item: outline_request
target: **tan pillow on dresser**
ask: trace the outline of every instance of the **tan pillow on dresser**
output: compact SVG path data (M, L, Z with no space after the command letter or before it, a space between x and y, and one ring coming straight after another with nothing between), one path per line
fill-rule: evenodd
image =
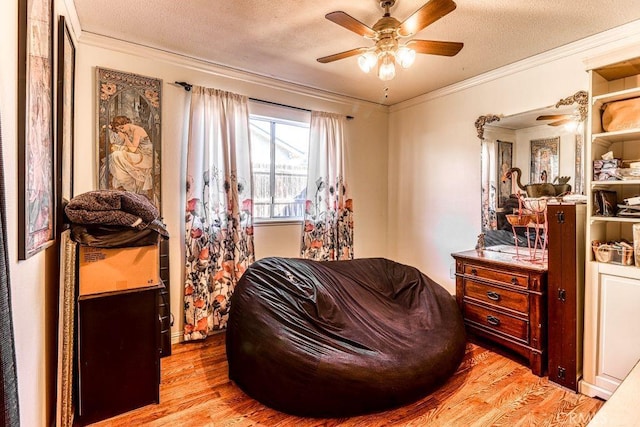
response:
M640 128L640 97L617 101L604 104L602 116L602 126L605 131L616 131L636 128Z

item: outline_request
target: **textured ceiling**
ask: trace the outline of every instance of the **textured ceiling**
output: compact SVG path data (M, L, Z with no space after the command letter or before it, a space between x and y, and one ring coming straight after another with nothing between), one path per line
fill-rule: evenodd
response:
M323 18L328 12L341 10L371 27L383 14L378 0L202 0L74 0L82 31L127 41L298 84L360 99L391 105L629 22L640 19L640 1L633 0L457 0L457 9L416 34L413 38L463 42L464 48L454 58L420 54L411 68L399 71L393 80L383 83L373 74L364 74L358 69L356 56L326 64L317 63L316 58L360 47L369 47L373 43ZM397 0L391 11L392 16L402 21L423 5L424 0Z

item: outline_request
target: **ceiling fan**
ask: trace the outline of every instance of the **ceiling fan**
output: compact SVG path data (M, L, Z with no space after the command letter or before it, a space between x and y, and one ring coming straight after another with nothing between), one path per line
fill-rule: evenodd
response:
M327 63L357 55L360 55L358 63L363 72L368 72L378 65L378 77L382 80L391 80L395 75L395 64L399 63L403 68L407 68L413 63L416 53L449 56L455 56L462 48L464 43L413 39L403 44L399 44L399 40L413 35L452 11L457 7L453 0L430 0L405 20L401 22L390 15L389 9L395 4L396 0L381 0L380 5L385 11L384 15L371 28L341 10L332 12L324 16L329 20L347 29L373 41L375 45L371 47L361 47L316 59L321 63Z
M577 123L585 121L588 113L588 92L581 90L568 97L561 99L555 104L555 108L559 108L563 106L572 106L573 104L577 104L574 111L569 114L563 114L541 115L535 119L539 121L555 120L552 122L547 124L551 126L559 126L571 123Z
M547 124L550 126L560 126L575 121L580 118L573 114L557 114L555 115L542 115L537 117L536 120L541 121L554 120L556 121Z

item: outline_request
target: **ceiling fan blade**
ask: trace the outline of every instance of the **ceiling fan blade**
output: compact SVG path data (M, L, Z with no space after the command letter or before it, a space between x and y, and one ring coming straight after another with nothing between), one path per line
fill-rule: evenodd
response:
M358 54L367 50L367 48L361 47L362 48L357 48L346 51L339 53L323 57L317 59L318 62L323 63L327 63L342 59L353 56L358 55Z
M564 125L564 124L572 122L573 120L569 118L564 119L560 120L550 123L547 125L553 126L557 126Z
M376 32L369 27L346 13L342 11L337 11L329 13L324 17L329 20L351 31L364 37L370 38L374 38L376 36Z
M404 21L398 28L398 35L402 37L406 37L414 34L456 9L456 5L454 1L450 0L431 0L424 5Z
M433 41L425 40L417 40L415 39L407 42L407 46L419 53L424 54L430 54L446 56L455 56L462 48L464 43L454 42Z
M572 116L564 114L559 114L557 115L542 115L537 117L536 120L554 120L570 118Z

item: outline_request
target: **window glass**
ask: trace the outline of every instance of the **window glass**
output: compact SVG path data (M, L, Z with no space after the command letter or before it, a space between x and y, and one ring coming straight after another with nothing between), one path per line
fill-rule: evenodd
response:
M306 197L305 193L307 174L309 127L308 123L291 121L268 117L252 115L250 119L253 178L253 195L254 216L255 220L284 219L298 219L303 217Z

